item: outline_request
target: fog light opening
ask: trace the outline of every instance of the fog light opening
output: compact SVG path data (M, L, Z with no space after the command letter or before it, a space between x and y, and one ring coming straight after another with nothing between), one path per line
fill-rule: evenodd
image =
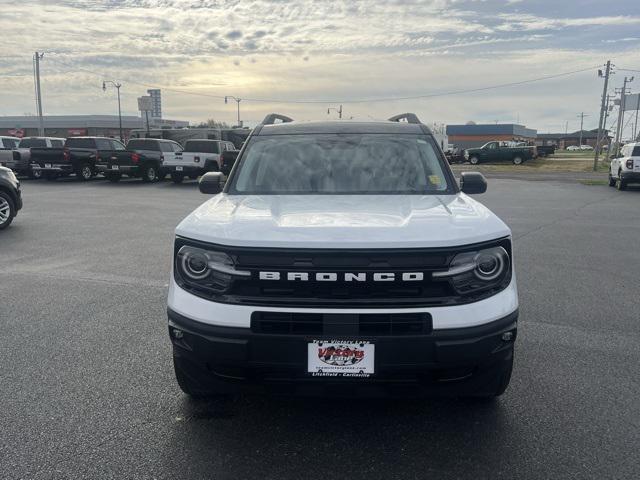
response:
M510 332L504 332L501 337L504 342L508 342L512 341L514 335L512 331L508 331Z
M181 339L184 337L184 333L181 330L173 328L173 335L175 339Z

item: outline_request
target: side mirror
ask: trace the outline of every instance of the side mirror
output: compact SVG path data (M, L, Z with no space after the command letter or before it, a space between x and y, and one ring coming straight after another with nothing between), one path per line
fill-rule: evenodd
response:
M201 193L206 194L217 194L221 192L222 188L222 181L223 175L219 172L209 172L204 174L201 178L199 182L199 189Z
M460 179L460 187L461 191L467 194L481 194L487 191L487 182L485 178L481 173L477 172L462 172Z

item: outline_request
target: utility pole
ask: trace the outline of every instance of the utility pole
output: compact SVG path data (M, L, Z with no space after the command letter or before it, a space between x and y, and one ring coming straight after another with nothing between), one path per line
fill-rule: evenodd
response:
M618 118L615 140L615 144L616 154L619 149L619 144L622 138L622 133L624 117L625 105L625 99L627 91L627 83L633 81L634 77L629 78L625 76L623 82L623 86L619 93L621 95L619 107ZM609 157L611 157L611 152L611 148L609 152ZM616 89L616 93L618 93L618 89Z
M636 132L636 130L638 126L638 112L640 109L640 91L637 95L637 98L635 118L633 132L633 141L636 141L637 137Z
M579 142L579 146L582 146L583 130L583 121L585 116L590 116L588 115L583 112L576 116L581 118L580 127Z
M335 110L338 114L339 115L339 119L342 119L343 109L343 105L340 105L338 109L334 108L331 107L327 109L327 114L329 114L331 110Z
M236 101L237 105L237 124L238 128L242 127L242 124L240 118L240 106L241 98L238 98L234 96L224 96L225 102L226 105L228 103L228 99L232 99Z
M606 67L604 75L601 70L597 71L599 76L604 76L604 86L601 101L601 105L597 138L594 156L593 171L597 171L599 156L600 143L603 137L603 122L606 128L606 113L605 101L608 105L608 97L607 92L609 77L611 73L611 61L607 60Z
M123 144L124 142L122 123L121 107L120 90L122 84L109 80L103 82L102 89L106 92L106 84L109 83L113 85L117 90L118 107L119 127L119 134L120 140Z
M42 105L41 92L40 75L39 62L44 57L44 53L35 52L34 56L35 66L36 88L36 100L38 113L39 125L39 136L44 136L45 134L43 114Z

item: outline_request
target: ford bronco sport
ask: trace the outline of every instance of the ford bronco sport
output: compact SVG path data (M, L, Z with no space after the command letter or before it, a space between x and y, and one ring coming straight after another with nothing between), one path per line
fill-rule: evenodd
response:
M176 229L173 265L168 298L168 328L173 347L174 368L179 386L190 396L209 396L248 391L319 395L441 395L495 397L504 392L511 378L518 316L518 301L510 230L497 216L468 195L486 191L485 177L478 173L462 173L459 187L431 131L413 114L398 115L385 122L346 122L297 123L282 115L270 114L256 127L244 145L224 187L221 172L205 173L199 184L202 193L217 194L184 219Z

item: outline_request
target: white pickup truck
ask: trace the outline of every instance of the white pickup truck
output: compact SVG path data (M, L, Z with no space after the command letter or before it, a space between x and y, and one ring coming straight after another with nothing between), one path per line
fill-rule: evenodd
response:
M619 190L625 190L627 185L631 183L636 183L640 184L640 142L635 142L624 145L621 150L620 155L611 160L609 175L609 186L614 186Z
M459 185L431 131L412 113L397 115L385 122L294 122L282 115L271 114L253 130L224 186L222 172L206 172L199 181L200 192L215 195L184 219L177 227L168 297L168 332L172 342L177 383L188 396L212 396L244 390L336 396L367 395L439 395L495 397L505 392L511 376L517 328L518 302L510 229L496 215L468 194L482 194L488 186L481 173L463 172Z
M174 183L181 183L185 177L195 178L207 172L215 172L220 171L220 154L227 150L235 150L235 146L232 142L221 140L194 139L188 140L184 143L184 151L175 153L175 157L171 159L166 159L163 163L163 171L170 174Z
M26 175L32 178L40 178L41 174L41 170L33 170L31 164L31 148L43 148L47 149L54 148L62 148L65 142L65 138L49 137L25 137L21 139L10 137L1 137L3 144L14 145L11 151L2 149L0 152L0 163L11 169L18 175Z

